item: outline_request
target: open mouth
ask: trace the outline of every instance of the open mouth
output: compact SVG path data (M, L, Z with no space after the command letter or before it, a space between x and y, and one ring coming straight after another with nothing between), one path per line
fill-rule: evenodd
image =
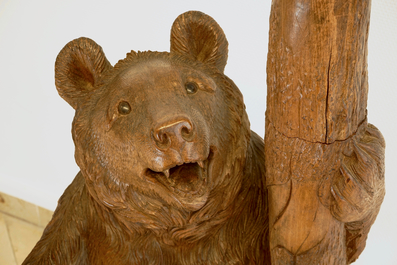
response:
M150 178L155 179L171 191L183 198L188 198L199 197L205 194L205 188L207 181L208 169L208 158L207 160L187 163L184 163L180 165L176 165L161 172L157 172L150 169L147 169L145 173L146 177Z

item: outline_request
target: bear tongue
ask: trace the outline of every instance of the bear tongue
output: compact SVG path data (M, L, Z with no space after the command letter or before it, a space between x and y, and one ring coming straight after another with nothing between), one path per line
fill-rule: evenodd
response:
M177 166L170 169L170 178L173 183L173 185L172 186L183 192L188 192L195 191L199 186L198 184L202 178L202 168L196 163L186 163L179 166Z

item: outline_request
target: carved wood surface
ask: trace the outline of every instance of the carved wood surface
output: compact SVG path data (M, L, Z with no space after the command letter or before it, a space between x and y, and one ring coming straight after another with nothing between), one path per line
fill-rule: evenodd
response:
M267 194L264 171L264 140L250 130L241 92L223 72L227 61L228 43L220 26L210 17L200 12L192 11L180 15L171 28L171 52L131 52L114 66L109 63L101 47L89 38L79 38L68 43L58 55L55 67L56 86L60 95L76 110L72 128L73 139L76 147L75 158L81 170L61 198L53 217L40 240L23 264L173 264L269 264Z
M272 264L344 264L354 262L363 249L368 232L375 219L384 195L384 141L380 132L366 121L366 107L368 88L367 65L367 46L370 12L370 1L336 0L323 1L295 0L275 0L272 4L269 37L269 49L267 67L267 100L265 149L266 175L269 194L269 216L270 246Z
M265 142L250 130L241 92L223 72L227 61L228 43L220 26L210 16L193 11L180 15L171 28L171 52L131 52L114 66L109 63L101 47L89 38L79 38L68 43L59 54L56 63L56 85L59 93L76 111L72 132L76 148L75 158L81 170L60 199L52 220L24 264L325 264L346 264L355 261L364 249L367 235L377 215L384 196L384 139L377 128L367 123L366 108L368 88L367 65L367 47L370 7L370 1L318 0L273 0L271 12L268 63L268 89Z

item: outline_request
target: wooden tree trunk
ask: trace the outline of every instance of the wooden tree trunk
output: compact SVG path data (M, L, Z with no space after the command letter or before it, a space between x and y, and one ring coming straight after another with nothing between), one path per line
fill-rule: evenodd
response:
M367 61L367 43L370 13L370 0L273 0L270 20L269 47L267 71L267 100L265 145L267 185L269 190L270 246L272 264L347 264L355 261L364 248L368 232L376 217L384 196L384 141L380 132L366 121L366 111L368 88Z

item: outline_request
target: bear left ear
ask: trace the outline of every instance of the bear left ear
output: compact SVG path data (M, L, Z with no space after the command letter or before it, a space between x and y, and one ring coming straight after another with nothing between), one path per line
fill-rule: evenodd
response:
M196 11L189 11L179 16L173 24L171 31L171 45L170 52L186 56L204 63L212 65L219 69L219 71L223 72L227 61L228 53L228 42L222 29L213 18L203 13Z
M108 71L113 68L112 66L106 58L104 53L99 45L90 39L82 37L69 42L61 51L57 57L55 65L55 81L58 92L62 98L67 101L75 110L79 104L84 101L87 95L92 91L98 88L101 84L104 74Z

